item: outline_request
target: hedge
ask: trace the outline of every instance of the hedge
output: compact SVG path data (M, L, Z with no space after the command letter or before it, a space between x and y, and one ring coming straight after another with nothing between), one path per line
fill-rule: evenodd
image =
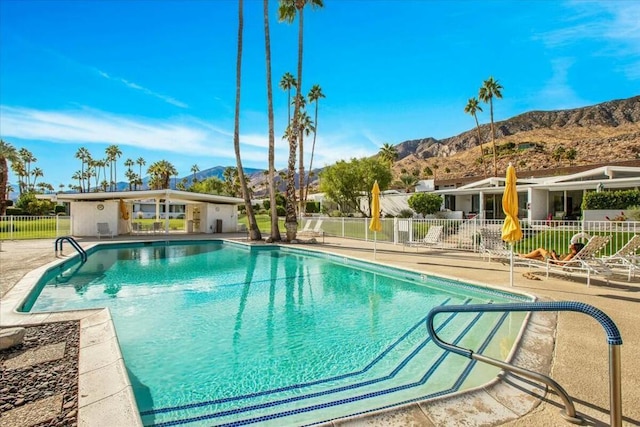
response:
M582 205L582 210L615 209L626 209L632 206L640 206L640 190L622 190L618 191L589 192L585 194Z

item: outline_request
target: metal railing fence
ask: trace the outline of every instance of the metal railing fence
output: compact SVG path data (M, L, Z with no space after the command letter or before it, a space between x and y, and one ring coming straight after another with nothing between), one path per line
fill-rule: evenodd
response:
M31 239L54 238L71 234L71 217L67 216L0 216L0 240L18 240Z
M439 247L446 249L476 252L480 251L481 229L497 231L502 229L503 220L463 219L425 219L381 218L382 230L374 234L369 230L370 218L344 218L322 217L322 230L326 235L359 240L384 242L400 245L418 242L424 238L431 226L443 226L443 231ZM599 255L612 255L636 234L640 233L640 221L588 221L540 220L538 221L522 221L523 239L514 243L514 252L524 253L540 247L563 254L567 252L572 237L579 233L585 233L590 236L597 235L609 235L612 239ZM55 238L71 234L71 216L1 216L0 221L0 240ZM300 227L304 226L305 219L300 223Z
M503 220L461 219L423 219L381 218L382 230L375 234L369 230L370 218L343 218L323 217L322 229L325 235L367 241L385 242L400 245L414 244L422 240L431 226L443 226L443 231L439 247L445 249L477 252L480 250L481 230L486 229L499 232L503 224ZM600 256L613 254L636 234L640 233L640 221L588 221L540 220L538 221L522 221L523 239L514 243L514 252L525 253L540 247L550 250L554 250L559 254L566 254L572 238L579 233L584 233L588 236L599 235L611 235L610 243L601 251Z

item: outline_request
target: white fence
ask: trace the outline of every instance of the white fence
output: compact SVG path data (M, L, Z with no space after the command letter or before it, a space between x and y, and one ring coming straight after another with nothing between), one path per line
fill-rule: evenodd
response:
M602 251L601 255L609 255L621 247L635 234L640 233L640 222L636 221L587 221L543 220L527 222L522 220L523 240L514 243L514 251L518 253L528 252L539 247L543 247L548 250L554 249L560 254L566 254L572 237L579 233L590 235L611 235L610 244ZM478 252L480 250L481 230L489 230L499 233L503 224L503 220L459 219L415 219L381 218L382 229L375 237L378 242L386 242L398 245L420 242L432 226L443 226L443 233L438 247L444 249ZM368 241L374 241L374 233L369 230L370 218L325 218L322 223L322 230L326 235Z
M0 240L36 239L43 238L54 238L71 234L71 218L68 216L59 216L0 216Z

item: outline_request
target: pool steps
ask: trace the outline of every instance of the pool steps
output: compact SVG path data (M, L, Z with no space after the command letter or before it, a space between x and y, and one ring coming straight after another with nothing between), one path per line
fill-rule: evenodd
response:
M208 404L190 405L172 410L160 409L142 416L145 425L152 423L161 426L175 426L189 424L193 422L209 420L217 425L240 425L256 423L277 425L303 423L307 412L312 411L316 414L323 413L326 421L347 416L372 412L373 410L358 410L358 403L366 400L369 409L375 401L374 407L379 409L393 405L417 401L458 390L468 377L475 362L466 363L457 370L454 376L445 373L460 361L458 356L451 357L437 348L426 335L424 327L409 331L416 335L422 335L422 339L410 348L396 348L403 353L394 367L390 367L374 380L359 380L357 376L332 382L329 387L320 388L316 387L308 391L299 390L292 396L292 390L276 392L271 400L252 405L242 402L244 408L216 409L222 403L218 401ZM482 349L488 345L497 329L505 323L506 316L477 314L469 317L464 324L456 330L449 328L443 330L442 335L453 341L475 348ZM441 391L428 393L414 392L426 383L440 383ZM401 381L403 385L385 389L384 381L390 378L401 379L404 373L406 378ZM476 331L485 331L488 329L493 331L486 339L479 341L474 337ZM416 376L416 367L422 368L422 376ZM455 315L440 324L443 328ZM344 410L337 412L336 406L345 406ZM313 403L304 401L309 399L314 399Z

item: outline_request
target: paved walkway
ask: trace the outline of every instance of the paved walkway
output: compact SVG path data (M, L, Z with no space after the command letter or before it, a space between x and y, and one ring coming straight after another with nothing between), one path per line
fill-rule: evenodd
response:
M528 269L516 268L514 289L538 296L543 299L562 301L577 301L593 305L608 314L620 329L624 343L621 349L622 369L623 425L640 425L640 359L637 355L640 349L640 279L628 283L625 277L616 277L608 284L593 278L588 289L584 277L552 277L548 280L535 271L542 280L532 280L522 276ZM608 347L604 332L598 323L589 317L578 313L559 313L555 340L555 348L550 368L551 375L574 399L577 411L585 418L587 425L608 425L609 419ZM432 249L417 250L378 242L376 248L375 260L380 263L509 289L509 267L500 263L483 261L477 254ZM0 295L4 295L27 271L55 260L52 240L3 242L0 254ZM558 412L563 406L559 398L547 392L540 405L517 419L502 424L513 426L553 426L565 424ZM373 261L373 243L327 237L324 243L308 247ZM390 418L395 425L431 425L423 419L434 419L433 414L424 409L423 414L412 416L428 418L408 418L407 413L348 423L354 425L389 425ZM497 424L491 419L473 419L464 417L463 409L450 407L448 415L466 425L486 425ZM468 414L481 410L472 406L466 409ZM94 240L80 240L83 245L92 244ZM535 347L537 343L531 342L524 345Z

